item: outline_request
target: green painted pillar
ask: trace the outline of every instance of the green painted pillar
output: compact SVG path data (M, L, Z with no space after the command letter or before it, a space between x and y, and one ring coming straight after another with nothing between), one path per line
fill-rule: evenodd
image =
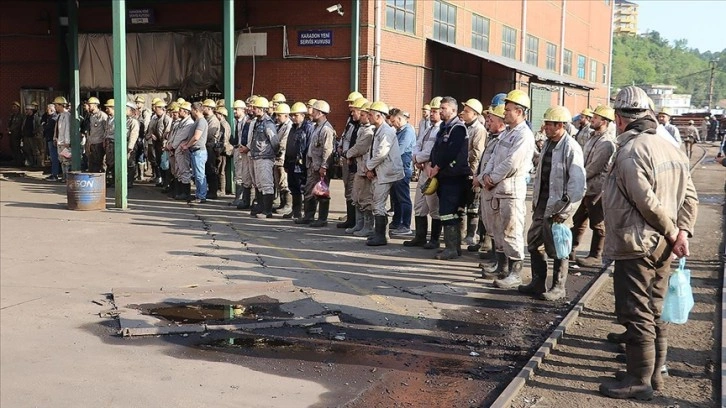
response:
M228 113L227 120L233 133L235 128L233 111L232 106L235 98L234 89L234 83L236 52L234 32L235 30L235 23L234 0L223 0L224 5L223 24L223 79L224 77L223 93L226 106ZM226 185L230 187L232 193L235 194L235 189L233 171L234 167L231 163L233 158L229 157L225 171Z
M351 91L358 91L359 81L359 55L360 33L360 0L352 0L351 44L351 63L350 86Z
M71 127L70 131L72 156L71 161L71 167L73 171L80 171L82 153L80 131L80 116L81 104L79 87L80 87L78 39L78 5L76 0L68 0L68 11L69 31L68 40L70 71L70 82L69 97L71 106L70 110L71 116Z
M128 207L127 196L128 192L127 175L127 140L126 117L127 90L126 73L126 5L125 0L113 0L112 5L113 37L113 77L115 106L114 110L115 132L115 144L114 148L115 162L115 208L125 209Z

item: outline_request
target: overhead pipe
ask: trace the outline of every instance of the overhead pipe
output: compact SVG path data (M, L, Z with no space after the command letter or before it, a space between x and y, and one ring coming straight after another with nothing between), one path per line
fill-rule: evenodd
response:
M352 18L351 31L352 29L351 38L351 63L350 86L350 91L358 91L359 77L359 60L360 28L360 0L352 0Z
M374 56L373 79L373 100L375 101L380 100L380 73L381 51L381 0L375 0L374 6L375 18L374 45Z

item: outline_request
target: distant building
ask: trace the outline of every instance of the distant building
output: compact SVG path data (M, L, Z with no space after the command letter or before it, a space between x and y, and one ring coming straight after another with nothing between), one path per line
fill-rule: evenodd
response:
M678 86L672 85L653 84L655 85L642 85L641 87L653 101L656 112L657 112L664 108L669 109L673 115L681 115L691 111L691 94L679 94L673 93Z
M615 0L614 6L613 27L613 31L615 35L636 35L638 30L638 4L625 0Z

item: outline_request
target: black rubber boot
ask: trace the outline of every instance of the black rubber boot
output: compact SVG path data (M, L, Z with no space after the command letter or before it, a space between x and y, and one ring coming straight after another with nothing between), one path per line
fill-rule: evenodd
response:
M602 264L602 259L601 257L604 246L604 236L597 231L593 231L590 250L589 254L586 258L578 259L576 261L578 266L592 268L599 268Z
M302 195L298 194L292 194L292 208L291 212L285 213L283 216L284 219L289 219L291 218L296 219L301 217L302 201Z
M336 228L353 228L356 224L356 212L354 207L352 201L346 201L346 221L342 222L336 224Z
M530 252L531 270L532 279L530 283L526 285L520 285L517 290L521 293L536 295L540 295L546 292L547 263L542 252L538 251Z
M496 252L495 255L496 263L492 267L488 268L482 268L482 277L486 279L503 279L506 275L508 266L506 253L502 252Z
M255 190L255 195L251 208L250 216L255 217L263 211L263 196L260 190L256 189Z
M467 214L466 235L464 240L464 244L468 246L475 246L480 242L476 234L479 226L479 217L475 214L471 214Z
M555 259L553 262L554 266L553 279L553 283L551 289L541 295L541 299L551 301L563 299L566 297L566 282L568 274L568 269L569 263L568 259Z
M440 237L442 229L441 219L432 219L431 228L431 234L430 239L423 247L426 249L438 249L440 246Z
M499 288L506 289L510 289L518 287L522 283L521 278L521 270L523 265L523 261L519 260L514 260L507 258L508 267L508 271L507 276L503 279L496 279L494 282L494 286Z
M436 259L443 260L448 260L457 258L460 254L460 244L461 237L458 224L443 225L444 232L444 236L445 250L435 256Z
M228 205L237 207L240 203L241 199L241 196L243 192L243 188L242 184L235 184L235 199L230 203Z
M423 247L427 242L426 238L428 229L428 220L427 216L417 216L414 218L415 224L415 236L412 240L404 241L403 245L407 247Z
M312 221L309 225L310 227L319 228L327 226L328 222L329 209L330 203L330 199L316 199L318 202L318 220Z
M653 389L651 385L651 380L654 370L660 367L655 367L656 357L655 345L652 341L648 343L638 344L628 344L626 350L627 357L626 361L627 367L627 372L619 382L601 384L599 388L600 393L606 396L617 399L628 399L632 398L640 400L650 400L653 396Z
M184 200L188 201L190 197L191 184L189 183L179 183L180 188L179 189L179 194L178 194L173 198L176 200Z
M243 188L242 191L242 197L238 204L237 205L237 209L242 210L250 209L251 207L251 188Z
M294 223L299 225L310 224L314 220L315 212L316 214L317 200L313 197L304 200L304 210L305 212L303 217L295 219Z
M388 217L384 215L382 216L377 216L377 214L374 218L374 230L375 232L373 236L368 238L366 242L366 246L380 246L387 245L386 229L388 225Z
M273 206L274 194L263 194L262 197L262 210L258 215L257 213L257 218L273 218Z

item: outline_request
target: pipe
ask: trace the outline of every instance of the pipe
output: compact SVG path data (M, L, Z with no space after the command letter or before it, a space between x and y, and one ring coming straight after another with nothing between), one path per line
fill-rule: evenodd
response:
M352 14L351 18L352 20L351 31L352 29L351 38L351 66L350 89L352 91L358 91L359 75L359 54L360 32L360 0L352 0Z
M560 51L560 65L559 74L564 76L564 64L565 44L566 22L566 4L567 0L563 0L562 4L561 25ZM560 88L559 100L560 105L564 106L564 99L565 95L564 86Z
M607 79L607 85L608 93L606 101L606 105L609 105L610 97L612 94L612 88L611 90L612 82L612 77L613 49L614 29L613 25L614 19L614 2L611 2L611 10L610 33L610 46L609 55L608 70L609 68Z
M381 0L375 0L374 6L375 10L375 21L374 44L374 57L375 55L373 71L373 100L375 101L380 100L380 72L381 50Z
M115 145L114 151L115 161L114 171L115 183L115 208L125 209L128 207L127 196L128 192L127 175L127 139L126 118L127 86L126 21L126 0L117 0L112 2L113 30L113 77L115 106L114 111L115 133L114 137Z
M68 47L70 55L70 86L69 93L71 106L69 110L71 114L71 127L70 131L71 141L71 167L73 171L81 171L81 143L79 111L81 105L79 88L80 80L79 56L78 43L78 3L74 0L68 0L68 16L69 24Z
M520 60L525 63L526 59L526 45L527 23L527 0L523 0L522 11L522 22L521 37L521 41Z

